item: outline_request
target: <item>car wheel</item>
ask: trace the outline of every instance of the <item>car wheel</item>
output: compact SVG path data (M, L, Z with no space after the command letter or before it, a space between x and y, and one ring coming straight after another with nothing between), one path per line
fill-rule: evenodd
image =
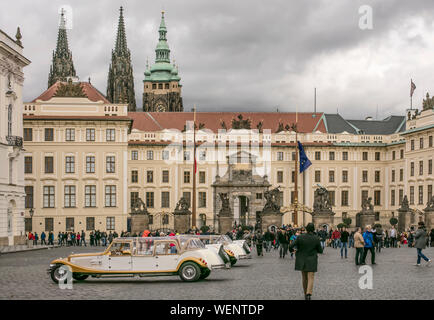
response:
M181 267L179 271L180 276L183 281L192 282L199 280L201 273L199 266L196 263L192 262L185 262Z
M205 279L210 275L211 271L208 269L204 269L201 274L200 277L200 279Z
M88 278L88 275L79 274L73 273L73 278L78 281L82 281Z
M52 269L50 273L52 280L57 284L60 282L66 283L68 276L68 270L66 270L65 266L61 265L58 265L53 268Z

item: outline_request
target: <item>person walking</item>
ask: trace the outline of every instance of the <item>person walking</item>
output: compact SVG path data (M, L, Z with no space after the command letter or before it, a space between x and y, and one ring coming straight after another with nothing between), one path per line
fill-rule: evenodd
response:
M364 243L365 245L364 239L362 235L362 229L359 227L358 227L354 235L354 247L356 250L355 259L355 263L356 265L360 265L361 264L363 260L364 250Z
M333 248L338 249L336 248L340 247L340 242L339 244L341 234L340 233L338 229L337 229L333 232L332 237L332 242Z
M46 235L44 231L41 233L41 245L46 245Z
M257 251L257 255L259 256L263 256L263 246L264 238L261 231L259 229L255 235L254 234L253 240L256 246Z
M287 253L289 242L288 234L285 229L282 229L278 234L278 239L280 246L279 255L280 253L280 258L285 258L286 253Z
M313 292L314 279L314 275L317 271L318 261L318 253L324 253L320 242L320 238L316 235L314 233L315 228L313 223L309 223L306 227L307 234L306 232L298 236L295 241L290 244L289 248L291 252L296 251L295 270L301 271L303 288L306 300L310 300Z
M270 252L271 250L272 245L274 238L274 234L269 230L267 230L264 234L264 238L266 247L265 248L266 252Z
M84 244L84 246L87 246L85 238L86 235L83 229L81 232L81 236L80 241L81 239L81 243L80 245Z
M366 225L366 230L363 234L364 243L365 243L364 247L364 251L361 265L365 265L366 263L366 259L368 251L371 253L371 265L375 265L375 258L374 237L372 232L371 225Z
M389 232L390 241L391 247L396 248L397 244L397 232L394 226L392 226Z
M343 227L342 230L340 237L340 243L341 251L340 249L341 259L343 259L343 251L345 248L345 258L347 258L347 253L348 249L347 249L349 237L349 234L345 227Z
M54 245L54 235L52 231L50 231L48 237L48 245Z
M34 241L33 239L33 244L36 245L38 244L39 237L37 233L38 232L35 232L33 237Z
M383 246L383 237L384 239L383 231L381 227L382 226L377 226L375 234L374 233L376 246L376 251L380 253Z
M320 239L320 240L321 245L324 251L325 247L325 246L328 234L326 228L326 226L324 226L323 229L318 232L318 235Z
M418 225L418 230L415 232L413 232L414 234L415 243L414 246L417 250L417 262L414 266L420 266L421 258L422 258L427 262L427 266L431 263L431 259L427 258L422 252L422 250L426 248L426 242L427 234L425 230L425 226L423 222L419 222Z

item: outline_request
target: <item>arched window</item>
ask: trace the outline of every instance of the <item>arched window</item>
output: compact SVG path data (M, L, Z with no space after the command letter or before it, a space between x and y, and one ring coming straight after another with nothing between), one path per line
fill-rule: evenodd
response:
M9 104L8 109L8 134L9 136L12 135L12 113L13 109L12 104Z

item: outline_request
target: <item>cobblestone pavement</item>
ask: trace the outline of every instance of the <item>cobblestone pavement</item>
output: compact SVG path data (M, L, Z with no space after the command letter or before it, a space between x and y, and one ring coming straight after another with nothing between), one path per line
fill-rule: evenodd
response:
M263 257L257 257L254 250L254 259L239 261L231 270L214 270L208 279L194 283L184 283L177 276L167 277L112 279L98 279L90 278L83 282L73 282L73 290L61 289L51 280L46 271L51 260L71 253L88 252L98 252L101 248L64 247L51 249L17 253L11 253L0 256L0 299L132 299L255 299L303 299L300 272L294 270L294 261L289 256L284 259L280 259L277 251L266 252ZM416 249L408 248L387 248L377 255L377 265L373 266L373 289L360 289L358 284L361 276L353 261L355 250L350 248L348 259L341 259L338 249L326 248L325 253L320 256L318 272L315 276L315 282L313 299L332 299L336 300L347 299L432 299L434 295L434 264L428 268L423 261L421 268L413 265L416 261ZM434 248L428 248L423 252L434 260ZM369 254L366 262L370 262Z

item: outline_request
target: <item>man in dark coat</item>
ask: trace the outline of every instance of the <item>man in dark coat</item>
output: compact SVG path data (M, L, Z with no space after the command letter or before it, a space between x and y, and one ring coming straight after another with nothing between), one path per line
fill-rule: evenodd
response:
M289 241L288 234L285 229L283 229L278 232L278 240L280 245L280 249L279 254L280 254L280 258L285 258L286 253L287 253Z
M426 242L427 234L425 230L425 226L423 222L419 222L417 232L412 232L414 233L415 243L414 247L417 249L417 261L416 266L420 266L421 258L422 258L426 261L428 266L430 264L431 260L425 256L422 252L422 250L426 248Z
M302 277L303 287L305 295L305 300L311 300L312 290L313 292L314 273L317 272L318 258L318 253L323 253L323 249L321 245L319 237L314 234L315 227L313 223L309 223L306 228L307 233L304 233L298 236L295 241L290 244L289 249L292 252L296 247L296 253L295 270L302 271Z

